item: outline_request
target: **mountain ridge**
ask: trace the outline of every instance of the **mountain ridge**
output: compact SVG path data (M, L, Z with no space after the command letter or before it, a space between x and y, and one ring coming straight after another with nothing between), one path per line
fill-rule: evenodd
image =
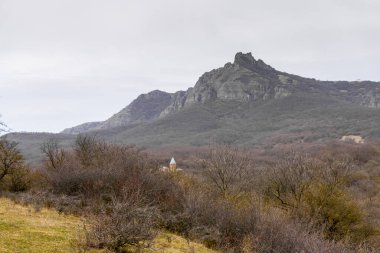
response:
M62 133L69 134L78 134L87 132L126 126L138 123L147 123L159 119L193 105L218 100L235 100L244 102L253 101L265 101L269 99L278 99L299 92L319 93L339 98L346 101L363 106L376 108L380 107L380 87L379 83L367 81L359 82L337 81L319 81L315 79L303 77L279 71L267 64L261 59L256 60L251 53L242 53L240 52L235 55L233 63L229 62L222 67L206 72L200 76L194 87L190 87L185 91L179 91L172 93L156 90L140 95L126 107L108 119L102 122L91 122L63 130Z

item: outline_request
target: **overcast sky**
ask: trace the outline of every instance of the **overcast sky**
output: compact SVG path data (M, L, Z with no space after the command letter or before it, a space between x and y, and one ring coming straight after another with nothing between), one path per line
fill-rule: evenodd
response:
M236 51L251 52L255 58L259 58L279 70L323 80L369 80L380 81L380 0L193 0L189 1L169 0L0 0L0 111L2 118L14 131L44 131L55 132L84 122L104 120L127 105L140 94L156 89L172 92L193 86L201 74L233 60Z

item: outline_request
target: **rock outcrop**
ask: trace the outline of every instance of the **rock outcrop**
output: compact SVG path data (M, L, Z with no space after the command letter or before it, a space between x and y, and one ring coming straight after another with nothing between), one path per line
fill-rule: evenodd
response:
M245 54L237 52L234 63L227 63L224 67L207 72L200 77L194 88L190 88L187 93L187 98L185 104L187 106L197 103L204 103L209 101L218 99L223 100L231 100L250 101L274 99L283 97L292 93L288 88L288 84L284 84L279 80L278 71L266 64L261 60L255 60L250 53Z

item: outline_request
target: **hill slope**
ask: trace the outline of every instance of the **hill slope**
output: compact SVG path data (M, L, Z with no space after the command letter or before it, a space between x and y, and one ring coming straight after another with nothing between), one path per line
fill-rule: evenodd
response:
M263 102L254 102L244 103L237 101L216 101L190 107L161 119L149 123L141 124L131 127L120 128L114 131L104 131L94 132L99 136L114 142L136 144L146 146L187 146L192 145L199 146L206 145L212 142L222 142L247 145L284 143L320 141L340 138L344 135L355 134L370 138L380 138L380 132L377 127L380 122L380 114L379 109L357 106L331 98L319 95L301 94L294 94L282 99L270 100Z

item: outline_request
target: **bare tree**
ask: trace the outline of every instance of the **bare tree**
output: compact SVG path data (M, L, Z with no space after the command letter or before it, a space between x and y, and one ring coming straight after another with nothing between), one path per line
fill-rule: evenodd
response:
M227 196L231 194L236 197L242 193L252 180L250 166L251 168L251 160L248 154L236 147L232 147L228 145L215 145L210 147L208 157L204 159L200 159L198 163L206 177L207 177L223 196Z
M332 190L344 186L352 175L353 170L356 165L354 161L351 157L346 157L336 158L328 156L323 159L324 165L324 169L320 173L320 180L322 180L324 184L328 185Z
M271 167L267 169L265 195L279 203L282 208L290 210L296 210L300 208L305 199L305 195L310 194L311 187L327 187L332 195L338 189L344 186L351 174L354 164L351 158L335 158L327 156L318 158L313 157L306 153L302 152L291 151L287 152ZM327 200L330 195L325 195Z
M43 145L42 144L41 150L45 155L47 160L46 161L47 168L57 170L62 167L65 160L66 154L64 150L60 148L57 141L53 139L46 141Z
M101 148L107 145L101 145L103 144L101 141L97 140L95 136L89 135L80 135L76 138L75 143L73 149L74 149L76 157L77 157L83 167L90 167L95 161L99 152L101 152Z
M4 139L0 140L0 182L5 176L10 175L23 166L23 158L20 152L17 148L17 143L13 142L10 142Z
M285 154L283 158L279 159L267 172L267 179L265 192L267 196L277 201L283 209L295 210L299 208L307 191L311 186L313 179L315 179L319 170L320 164L317 160L304 153L300 153L292 150Z

